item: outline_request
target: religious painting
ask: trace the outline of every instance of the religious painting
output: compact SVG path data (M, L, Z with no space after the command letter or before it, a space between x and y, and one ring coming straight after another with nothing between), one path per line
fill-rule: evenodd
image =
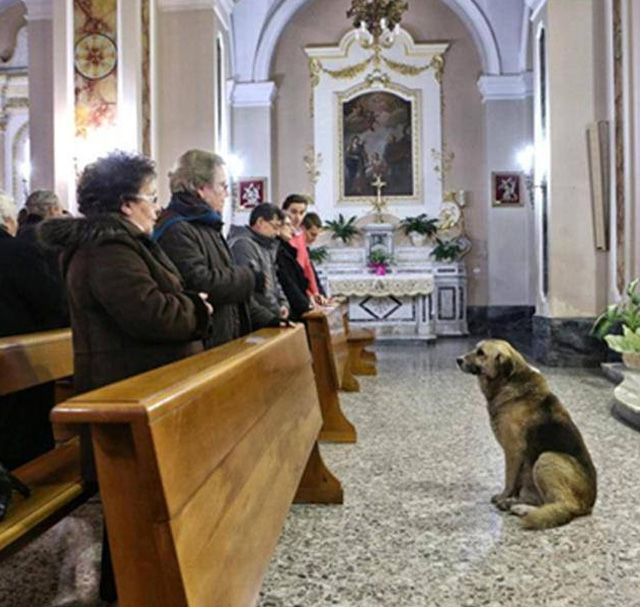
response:
M263 203L266 202L266 196L267 180L264 176L260 178L241 178L237 181L236 188L236 194L237 208L241 210L250 210Z
M494 172L492 175L492 206L508 207L523 206L522 178L522 174L519 172Z
M383 183L382 195L386 198L415 198L417 194L417 142L413 139L417 130L417 99L388 89L384 91L367 91L355 96L339 95L340 149L341 153L340 172L340 199L349 202L375 197L378 193L374 182Z

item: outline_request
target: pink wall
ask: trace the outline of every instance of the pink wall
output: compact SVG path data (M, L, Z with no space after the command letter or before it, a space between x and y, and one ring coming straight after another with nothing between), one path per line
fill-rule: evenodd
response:
M483 110L482 100L476 82L482 71L481 63L470 33L456 15L438 0L424 0L412 3L403 25L418 42L448 41L451 45L446 55L444 83L444 144L457 155L452 170L445 184L447 188L468 190L468 205L466 213L467 230L473 242L473 249L466 259L470 277L469 304L474 305L487 305L487 291L485 282L478 284L474 281L472 271L475 266L481 268L480 275L486 275L486 247L485 172ZM351 26L345 16L350 0L316 0L298 13L282 35L275 53L272 68L272 78L278 86L278 98L275 109L275 149L274 186L275 200L281 200L291 191L309 191L303 159L307 145L313 142L312 122L309 103L311 91L305 46L316 44L324 45L338 42Z

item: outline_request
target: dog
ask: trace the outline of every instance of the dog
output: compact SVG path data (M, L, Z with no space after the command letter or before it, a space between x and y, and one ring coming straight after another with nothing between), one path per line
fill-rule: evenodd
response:
M551 391L546 381L540 372L528 364L522 355L505 340L484 340L468 353L455 359L461 371L478 376L480 388L486 399L492 429L504 452L506 465L504 490L490 499L500 510L507 511L522 517L522 526L527 529L546 529L569 523L573 518L590 514L597 498L597 473L580 432L559 400Z

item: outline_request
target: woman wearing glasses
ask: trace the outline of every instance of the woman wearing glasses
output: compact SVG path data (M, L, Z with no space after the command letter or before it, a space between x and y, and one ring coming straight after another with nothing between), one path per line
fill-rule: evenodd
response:
M62 266L67 286L74 347L74 380L76 391L82 393L178 360L202 351L202 341L208 333L212 308L205 293L185 291L179 272L161 249L150 237L157 217L156 173L152 160L138 155L116 152L98 160L83 171L77 189L79 209L86 217L78 219L53 219L38 226L40 237L46 246L62 249ZM103 556L102 598L111 602L116 599L106 541Z
M265 287L265 276L262 272L246 267L235 266L227 243L222 233L222 215L229 190L224 160L216 154L202 150L194 149L186 152L178 160L175 168L170 174L171 201L158 222L154 237L181 272L189 289L205 292L216 311L212 321L211 337L204 342L206 348L222 344L248 333L253 329L279 322L262 308L256 306L252 296L254 291L263 292Z
M39 225L40 237L46 245L64 249L62 263L67 285L74 346L76 390L84 392L180 359L202 350L201 341L208 331L212 309L205 294L186 291L176 268L150 236L157 216L156 175L153 162L144 156L116 152L86 167L80 178L77 190L79 209L86 218L50 220Z

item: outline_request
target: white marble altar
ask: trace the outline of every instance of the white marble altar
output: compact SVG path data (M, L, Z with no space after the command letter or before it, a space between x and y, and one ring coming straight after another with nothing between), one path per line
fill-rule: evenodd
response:
M367 267L367 244L362 246L344 247L332 247L328 249L329 257L318 269L325 288L331 295L342 295L349 298L349 314L351 322L374 329L380 339L435 339L438 335L468 335L466 308L467 304L467 276L464 262L446 263L430 261L431 247L397 246L393 249L393 262L390 273L381 277L369 271Z
M349 320L352 326L357 325L366 326L375 330L378 339L434 339L436 335L435 331L433 302L434 278L432 273L390 273L382 276L360 272L348 274L333 274L328 277L329 292L334 296L348 297Z

